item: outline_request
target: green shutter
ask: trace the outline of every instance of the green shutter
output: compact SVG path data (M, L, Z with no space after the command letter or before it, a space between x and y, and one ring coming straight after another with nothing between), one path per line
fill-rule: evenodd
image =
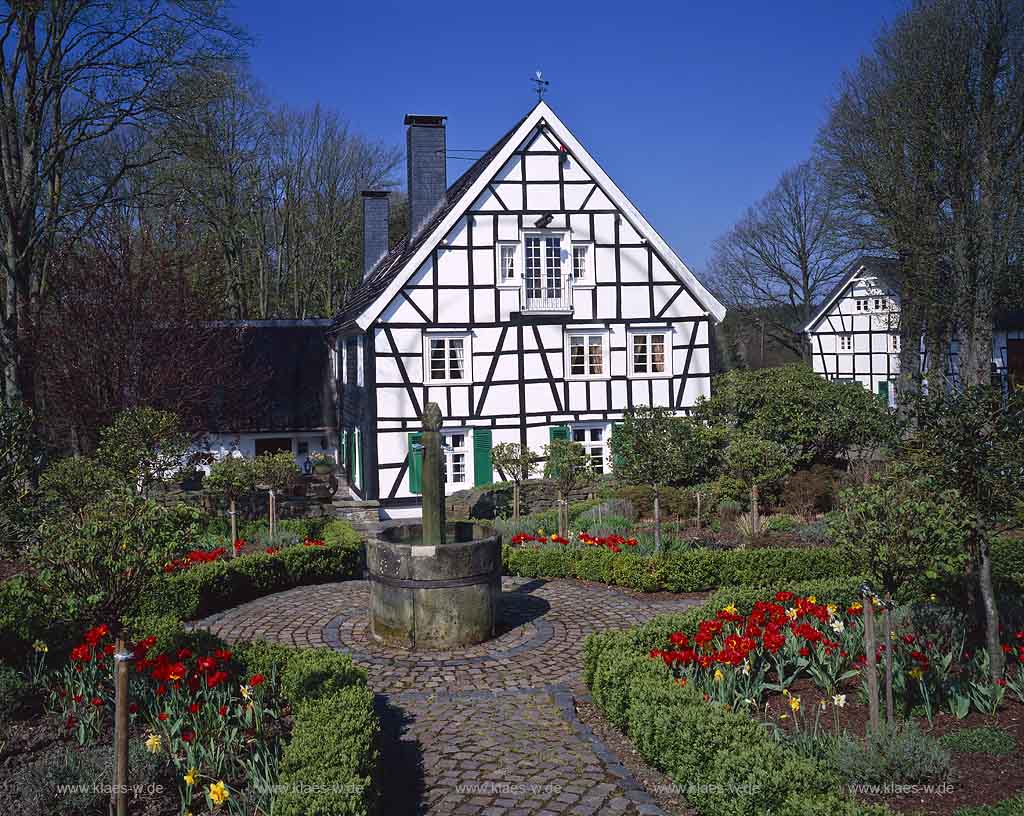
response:
M569 427L566 425L559 425L549 427L549 437L550 441L562 440L569 441L571 437Z
M493 483L492 448L492 433L490 428L474 428L473 433L474 477L475 487Z
M411 493L418 494L422 492L422 465L423 455L422 448L417 449L415 448L421 444L422 432L416 432L408 434L408 443L409 447L408 462L409 488Z
M355 432L355 450L356 472L356 483L361 491L363 488L363 482L362 461L363 455L362 448L363 436L358 429Z
M624 464L624 460L620 452L619 452L613 448L612 463L614 468L620 467ZM622 424L621 422L614 422L612 425L612 436L613 438Z

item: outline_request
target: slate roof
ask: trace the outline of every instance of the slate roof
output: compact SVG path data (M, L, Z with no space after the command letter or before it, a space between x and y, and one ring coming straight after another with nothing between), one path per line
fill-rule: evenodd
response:
M318 431L334 426L334 395L330 383L330 360L326 334L331 320L309 320L226 321L216 324L218 328L240 334L242 343L241 362L246 378L244 399L237 406L211 405L205 432L273 432Z
M429 237L437 226L459 203L464 194L479 177L529 115L529 113L521 119L478 159L447 189L445 199L412 240L406 235L381 259L367 277L354 289L345 305L333 321L331 332L343 332L352 328L359 315L381 295L400 272L405 264Z

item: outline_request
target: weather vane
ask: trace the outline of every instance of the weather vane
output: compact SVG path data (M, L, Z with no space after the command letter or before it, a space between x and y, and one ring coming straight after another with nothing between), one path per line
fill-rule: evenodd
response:
M539 100L542 100L545 93L549 85L549 81L543 78L542 71L537 70L534 77L530 79L534 83L536 92Z

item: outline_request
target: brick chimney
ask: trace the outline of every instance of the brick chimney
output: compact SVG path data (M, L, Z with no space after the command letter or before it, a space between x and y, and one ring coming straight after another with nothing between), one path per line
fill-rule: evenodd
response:
M367 276L379 260L389 251L389 197L386 191L367 190L362 192L363 222L363 278Z
M446 177L446 155L445 116L407 114L404 121L407 128L407 160L410 238L414 238L429 218L444 201L447 186Z

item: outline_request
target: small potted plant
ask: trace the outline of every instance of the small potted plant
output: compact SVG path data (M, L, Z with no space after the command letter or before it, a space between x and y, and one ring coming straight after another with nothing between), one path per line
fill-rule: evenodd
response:
M312 462L314 474L325 475L332 473L336 466L335 462L331 456L324 452L315 452L310 457Z

